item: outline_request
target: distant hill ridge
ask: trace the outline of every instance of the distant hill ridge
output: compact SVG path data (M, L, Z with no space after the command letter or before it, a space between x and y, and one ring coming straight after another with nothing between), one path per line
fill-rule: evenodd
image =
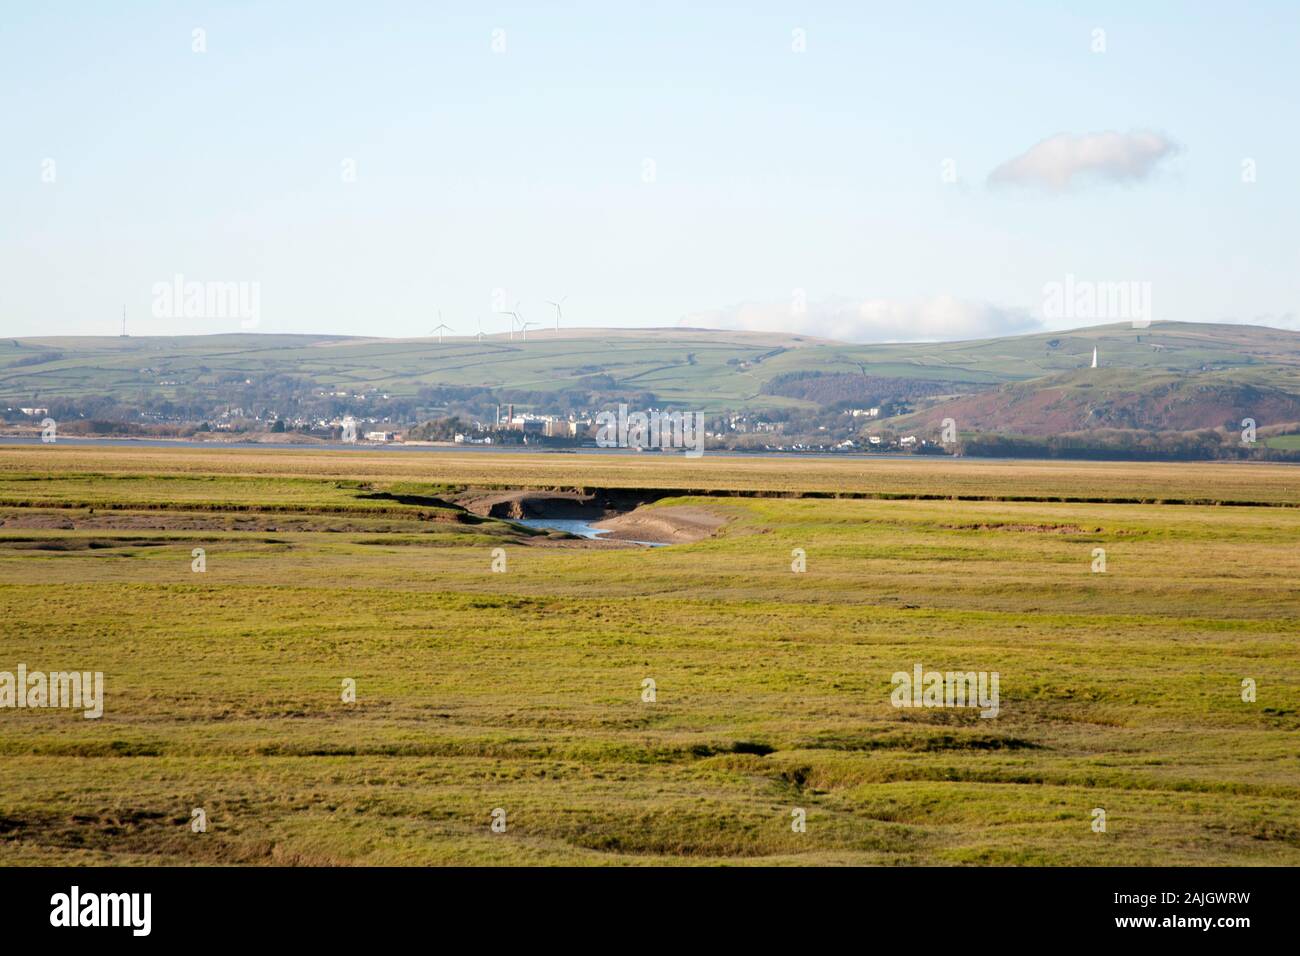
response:
M527 341L505 335L399 339L329 335L242 333L165 337L62 337L0 339L0 402L10 406L101 398L146 405L257 398L277 389L332 394L410 397L434 390L511 390L534 397L599 387L602 395L631 394L658 404L713 412L812 407L896 398L917 407L903 422L928 422L941 411L966 427L1035 433L1084 428L1196 428L1220 426L1244 407L1258 408L1260 420L1300 419L1300 333L1248 325L1158 322L1140 330L1121 324L990 339L937 343L851 344L792 334L683 328L532 330ZM1101 367L1089 369L1094 347Z

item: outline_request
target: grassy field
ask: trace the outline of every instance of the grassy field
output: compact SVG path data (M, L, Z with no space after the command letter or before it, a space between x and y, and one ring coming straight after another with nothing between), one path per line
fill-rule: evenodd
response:
M76 503L78 494L93 494L103 476L122 478L109 497L164 502L174 500L186 484L205 500L215 478L293 480L268 485L278 497L291 493L290 488L323 489L330 485L310 479L432 489L453 485L519 488L662 488L719 492L915 498L919 496L1131 503L1281 504L1300 507L1300 470L1290 465L1240 462L1152 463L903 458L795 458L707 455L694 459L676 455L514 454L435 451L424 453L355 450L291 451L236 447L158 449L127 444L109 447L64 444L8 447L0 457L0 502L59 493L65 503Z
M0 446L0 669L103 671L106 701L99 721L65 709L0 709L0 863L593 864L1300 864L1300 599L1300 472L1284 466L747 459L77 448ZM480 486L690 489L653 507L691 504L726 516L720 535L695 544L625 551L566 547L437 502L445 488ZM999 715L983 720L973 708L893 708L890 675L914 667L999 673ZM204 809L208 832L191 832L193 809ZM205 548L206 571L192 571L192 548ZM356 681L356 703L340 700L344 679ZM1242 701L1242 680L1257 682L1258 700ZM506 572L491 571L495 547L505 548ZM1106 573L1093 573L1094 549L1106 549ZM792 572L793 550L806 553L806 572ZM793 810L806 812L806 832L792 830ZM1106 832L1092 830L1096 808L1106 810ZM496 809L505 810L505 833L490 828Z

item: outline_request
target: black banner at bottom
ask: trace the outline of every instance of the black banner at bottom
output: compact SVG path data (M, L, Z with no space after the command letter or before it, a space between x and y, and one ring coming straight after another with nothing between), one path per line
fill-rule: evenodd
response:
M36 937L147 943L274 941L371 944L390 933L446 932L461 925L485 943L517 938L535 943L557 932L564 942L657 939L662 945L689 931L691 940L761 938L851 927L865 939L902 932L915 944L931 932L943 947L987 942L1021 930L1051 931L1053 940L1132 937L1185 944L1193 939L1229 946L1240 940L1284 933L1295 923L1290 904L1295 871L1284 869L1119 868L1115 869L766 869L382 869L188 868L144 869L0 868L0 917L7 942Z

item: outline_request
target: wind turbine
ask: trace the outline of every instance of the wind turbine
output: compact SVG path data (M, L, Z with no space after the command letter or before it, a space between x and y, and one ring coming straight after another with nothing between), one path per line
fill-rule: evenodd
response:
M526 341L526 332L528 327L536 327L540 325L540 323L532 322L521 322L520 325L522 333L522 337L523 341Z
M476 320L477 324L476 341L481 344L484 334L481 327L481 318Z
M560 331L560 324L562 316L561 305L566 301L568 296L566 296L557 301L548 300L548 304L550 304L556 309L556 331Z
M453 331L450 327L441 322L441 310L438 310L438 316L440 320L440 324L431 330L430 334L437 333L439 344L442 344L444 331L448 332Z
M510 340L513 341L516 323L522 324L520 316L517 310L519 304L517 301L515 305L515 310L500 310L497 314L509 315L512 319L510 334Z

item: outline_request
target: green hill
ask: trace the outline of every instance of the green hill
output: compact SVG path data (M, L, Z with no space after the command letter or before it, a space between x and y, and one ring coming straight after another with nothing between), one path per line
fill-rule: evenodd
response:
M496 336L437 339L385 339L315 335L237 334L171 337L59 337L0 340L0 403L11 406L99 398L137 405L259 400L278 394L371 393L409 399L435 388L512 390L540 394L570 392L651 396L658 403L708 411L813 407L817 402L783 393L780 383L824 374L912 382L911 395L964 395L1086 368L1096 346L1103 371L1128 370L1133 388L1170 376L1205 375L1218 384L1269 388L1300 395L1300 333L1258 327L1167 322L1140 329L1122 325L965 342L856 345L787 334L714 331L682 328L533 331L527 341Z

